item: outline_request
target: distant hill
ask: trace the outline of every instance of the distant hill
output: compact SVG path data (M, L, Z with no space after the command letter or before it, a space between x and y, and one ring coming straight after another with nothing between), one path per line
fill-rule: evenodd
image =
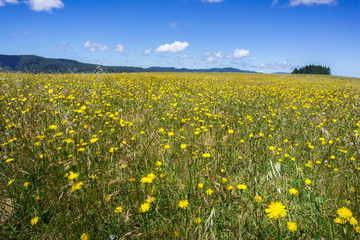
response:
M289 74L291 73L285 72L274 72L271 74Z
M248 73L257 73L253 71L242 70L234 68L221 68L199 69L191 69L183 68L179 69L171 67L153 67L147 68L123 66L105 66L94 64L89 64L67 59L56 59L41 57L33 55L0 55L0 71L18 72L35 73L87 73L106 72L110 73L129 72L225 72Z

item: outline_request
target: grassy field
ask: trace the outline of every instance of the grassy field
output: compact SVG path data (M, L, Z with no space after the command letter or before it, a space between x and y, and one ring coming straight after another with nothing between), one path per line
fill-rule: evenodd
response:
M4 239L254 239L360 239L359 185L360 181L360 80L331 76L301 75L166 73L75 75L40 75L0 73L0 236Z

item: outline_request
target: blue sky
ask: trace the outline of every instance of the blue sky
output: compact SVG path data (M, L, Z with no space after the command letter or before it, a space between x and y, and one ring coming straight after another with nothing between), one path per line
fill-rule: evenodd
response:
M331 67L332 73L336 75L360 77L360 0L203 0L49 0L0 0L0 54L32 54L54 58L67 58L89 63L101 63L105 65L132 66L148 67L153 66L164 66L195 68L230 67L269 73L274 72L291 72L293 68L310 64L319 64Z

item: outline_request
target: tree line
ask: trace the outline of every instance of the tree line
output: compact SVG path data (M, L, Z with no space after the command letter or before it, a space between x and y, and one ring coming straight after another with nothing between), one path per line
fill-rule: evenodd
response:
M329 67L327 67L320 65L307 65L303 67L298 69L299 68L295 68L292 73L293 74L323 74L330 75L331 73L331 71Z

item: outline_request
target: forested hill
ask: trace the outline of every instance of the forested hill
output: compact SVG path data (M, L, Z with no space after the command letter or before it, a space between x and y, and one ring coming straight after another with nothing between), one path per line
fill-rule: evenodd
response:
M130 72L227 72L250 73L256 73L252 71L241 70L234 68L222 68L200 69L191 69L183 68L179 69L170 67L157 67L143 68L139 67L117 66L105 66L94 64L89 64L67 59L58 59L46 58L33 55L0 55L0 71L35 73L88 73L105 72L109 73Z

